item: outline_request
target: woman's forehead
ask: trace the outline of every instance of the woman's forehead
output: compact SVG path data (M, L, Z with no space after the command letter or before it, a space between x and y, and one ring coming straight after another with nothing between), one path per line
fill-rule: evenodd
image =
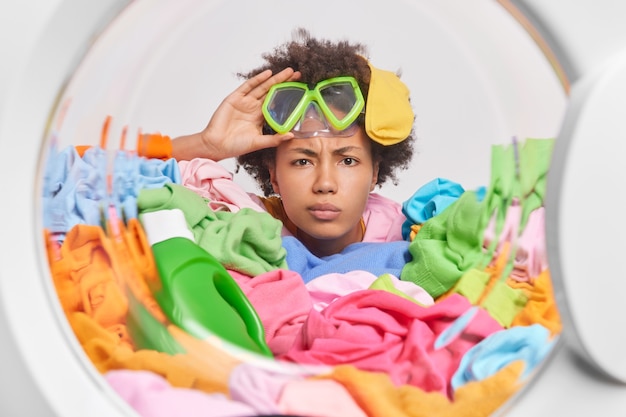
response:
M369 155L371 151L371 141L364 133L362 129L358 129L354 135L346 137L323 137L295 138L288 141L284 142L278 147L277 152L284 152L288 153L299 152L312 152L317 154L328 153L336 153L345 150L349 150L353 152L361 152Z

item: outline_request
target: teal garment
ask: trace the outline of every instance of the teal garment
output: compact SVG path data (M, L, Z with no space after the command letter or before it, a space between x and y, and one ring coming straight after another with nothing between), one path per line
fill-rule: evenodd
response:
M251 276L256 276L277 269L287 269L286 251L282 246L281 232L283 224L267 213L245 208L236 212L214 211L207 205L207 200L182 185L174 184L168 184L158 189L143 189L137 199L139 213L177 208L183 211L188 226L193 233L196 243L218 260L225 268L235 270Z
M407 200L402 203L402 213L405 215L406 219L402 226L402 238L408 241L412 226L416 224L421 224L445 210L451 204L465 191L461 185L455 182L442 178L436 178L422 186Z
M409 251L412 256L412 260L406 264L402 270L400 278L406 281L411 281L425 289L433 298L437 298L453 287L463 274L475 266L483 257L482 246L484 228L481 220L485 207L484 201L479 201L476 191L465 191L458 199L439 214L424 222L419 232L409 246Z
M475 381L483 381L494 375L511 363L520 360L524 362L524 370L518 381L522 384L543 363L555 346L556 340L552 338L549 330L539 324L533 324L529 326L515 326L509 329L495 332L483 339L467 351L462 357L457 369L450 380L452 390L456 392L460 387Z

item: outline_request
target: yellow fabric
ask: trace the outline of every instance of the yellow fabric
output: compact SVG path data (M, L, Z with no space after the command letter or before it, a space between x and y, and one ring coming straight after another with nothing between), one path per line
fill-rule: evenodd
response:
M525 282L518 282L510 278L506 281L511 287L525 290L529 299L525 307L514 319L512 323L513 326L526 326L538 323L549 329L552 335L559 334L562 330L562 322L554 294L549 270L545 269L540 275L536 277L533 284Z
M410 226L409 242L412 242L415 238L419 232L422 226L422 224L414 224Z
M524 384L519 379L524 369L524 361L514 361L493 375L481 381L473 381L459 388L454 394L454 400L449 399L439 392L425 392L417 387L408 385L394 386L387 374L382 373L362 371L351 365L340 365L334 368L330 374L318 376L321 378L330 378L344 385L360 407L371 417L432 417L487 416L493 414L512 398Z
M66 316L85 353L99 372L103 374L111 370L121 369L150 371L163 377L174 387L197 389L209 393L218 393L229 394L228 381L228 375L237 364L233 361L221 362L217 360L210 365L208 361L199 359L198 354L181 354L171 355L153 350L136 350L124 342L125 337L121 334L124 328L120 327L120 334L116 335L105 329L83 312L75 312Z
M409 89L399 78L395 73L375 68L370 62L371 76L365 114L365 129L371 139L385 146L396 144L404 140L410 135L414 119L414 115L409 98Z

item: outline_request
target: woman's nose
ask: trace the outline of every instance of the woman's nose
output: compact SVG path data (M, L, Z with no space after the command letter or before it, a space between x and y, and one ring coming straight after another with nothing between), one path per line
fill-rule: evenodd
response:
M331 193L335 193L337 190L337 184L332 168L322 165L317 168L316 173L316 179L313 185L314 189L312 190L316 193L324 194Z

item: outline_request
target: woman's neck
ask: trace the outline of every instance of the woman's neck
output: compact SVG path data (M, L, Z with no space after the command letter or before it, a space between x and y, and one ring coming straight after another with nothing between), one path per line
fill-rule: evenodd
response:
M362 241L364 236L364 227L362 219L348 234L335 239L317 239L305 233L298 229L296 235L296 236L307 248L314 256L323 257L340 253L349 245L353 243L357 243Z

